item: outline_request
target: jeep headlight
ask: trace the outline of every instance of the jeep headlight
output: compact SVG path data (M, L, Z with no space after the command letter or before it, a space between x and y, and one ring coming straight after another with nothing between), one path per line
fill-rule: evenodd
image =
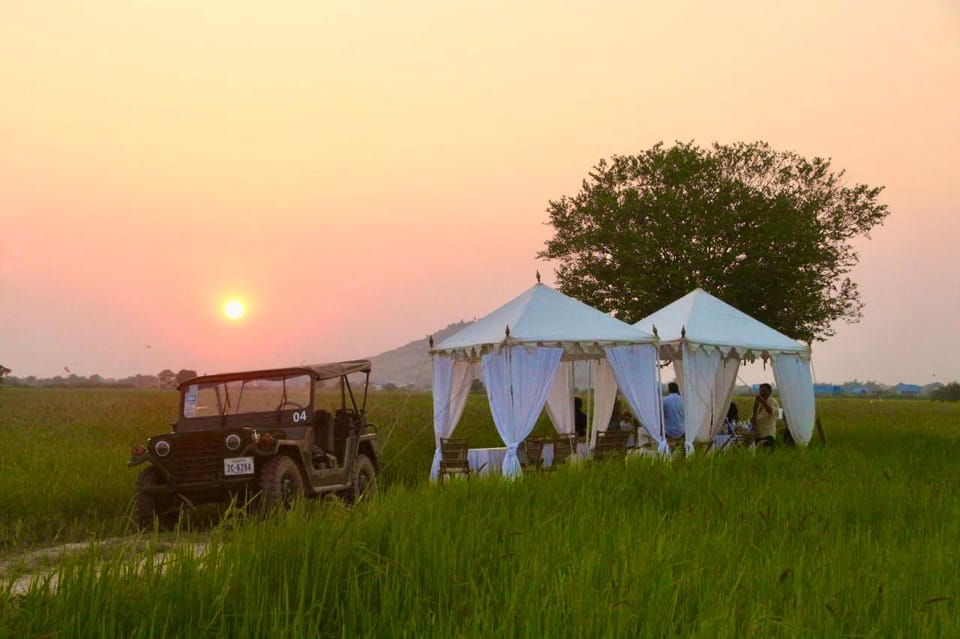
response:
M234 451L238 450L241 444L241 438L235 433L231 433L226 437L225 442L226 446L229 450Z
M154 445L154 451L157 456L161 457L165 457L170 454L171 447L170 443L166 440L158 440Z

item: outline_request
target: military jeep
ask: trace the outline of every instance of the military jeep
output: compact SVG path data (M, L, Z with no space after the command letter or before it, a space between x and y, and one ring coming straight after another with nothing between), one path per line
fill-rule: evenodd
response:
M164 528L175 522L182 506L233 500L245 505L255 498L264 509L288 508L296 499L335 493L351 503L376 489L376 477L381 465L377 429L365 420L370 361L360 360L308 366L200 376L180 383L180 411L170 433L155 436L132 449L128 467L148 463L140 472L136 484L135 515L139 527L152 527L156 518ZM360 403L350 381L362 377L362 395Z

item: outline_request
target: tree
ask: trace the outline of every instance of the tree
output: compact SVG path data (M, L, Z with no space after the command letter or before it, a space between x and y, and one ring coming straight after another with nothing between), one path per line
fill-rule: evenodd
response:
M939 401L960 401L960 383L955 381L947 384L936 390L931 395L931 399Z
M185 381L193 378L198 376L197 372L193 370L185 369L180 369L176 375L176 383L178 386Z
M549 202L548 211L555 233L537 257L559 261L556 272L560 290L633 324L698 286L791 337L809 341L833 336L832 323L839 319L854 322L860 319L862 306L857 287L847 275L860 258L851 241L885 220L888 207L877 201L883 187L846 186L843 171L833 172L829 158L808 160L795 153L774 150L765 142L700 147L682 142L668 148L661 143L635 156L613 156L609 161L601 160L584 180L579 194Z

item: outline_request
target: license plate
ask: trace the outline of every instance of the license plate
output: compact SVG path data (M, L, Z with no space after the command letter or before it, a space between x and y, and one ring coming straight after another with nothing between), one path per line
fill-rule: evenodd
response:
M237 458L228 458L224 459L224 476L230 476L245 475L254 473L254 457L239 457Z

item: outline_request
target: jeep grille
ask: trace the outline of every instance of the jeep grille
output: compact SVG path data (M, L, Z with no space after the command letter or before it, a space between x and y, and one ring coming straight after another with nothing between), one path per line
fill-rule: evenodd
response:
M224 443L224 433L216 431L185 433L175 439L171 448L171 453L163 462L171 474L174 482L203 482L216 480L223 473L223 460L226 455Z

